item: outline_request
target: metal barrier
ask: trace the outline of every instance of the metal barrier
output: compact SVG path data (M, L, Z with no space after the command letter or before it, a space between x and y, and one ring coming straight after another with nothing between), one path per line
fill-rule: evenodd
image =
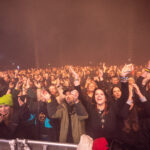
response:
M0 150L75 150L77 149L77 145L73 144L60 143L50 142L39 141L27 140L23 139L25 140L20 139L8 140L0 139Z

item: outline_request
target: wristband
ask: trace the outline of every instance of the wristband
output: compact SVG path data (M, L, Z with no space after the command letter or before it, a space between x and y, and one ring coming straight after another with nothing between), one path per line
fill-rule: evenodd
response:
M150 73L150 69L146 68L145 71Z
M127 81L128 77L120 77L120 79L124 79L122 80L126 79Z
M51 99L47 101L47 103L51 103L52 100Z
M127 81L128 79L128 77L120 77L121 82Z

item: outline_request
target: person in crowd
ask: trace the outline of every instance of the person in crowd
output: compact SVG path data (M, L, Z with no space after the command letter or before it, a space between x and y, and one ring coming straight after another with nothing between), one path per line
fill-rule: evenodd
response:
M57 120L49 117L48 116L46 105L46 100L44 96L48 93L44 87L44 83L43 85L42 82L34 82L36 89L36 98L28 99L27 105L28 105L29 110L30 114L30 118L28 118L27 122L32 122L34 125L34 131L36 139L36 140L51 141L55 142L58 141L58 129Z
M70 89L71 88L64 90L65 98L64 102L60 104L58 104L58 102L56 100L51 102L47 104L47 109L49 117L54 118L59 118L61 123L60 128L59 142L78 143L80 140L80 136L85 133L85 127L84 120L88 118L88 115L84 107L78 98L79 94L77 91L78 90Z
M147 149L141 145L147 145L150 140L150 122L149 124L150 116L149 106L150 94L150 60L145 69L141 66L136 66L131 72L132 64L127 65L122 70L122 66L107 66L103 62L103 66L87 66L83 67L75 65L71 71L70 66L57 67L51 67L48 69L38 69L16 70L11 70L0 72L0 76L5 79L5 85L7 85L7 92L3 92L0 96L0 98L6 95L11 94L13 105L9 106L10 108L9 119L4 119L6 115L0 115L1 125L6 125L6 131L10 132L11 137L15 138L17 137L41 140L58 141L56 137L59 137L59 141L64 142L72 142L77 143L81 133L86 133L94 138L104 136L108 139L109 145L113 145L111 141L117 140L121 143L120 145L127 149ZM84 112L83 120L80 120L80 116L78 122L82 124L83 132L77 132L77 139L72 129L70 118L74 116L78 116L78 110L76 113L76 107L81 105L82 102L87 112ZM79 86L75 86L80 93L78 98L80 101L76 104L75 96L72 88L68 88L74 86L73 81L77 83L80 81L80 89ZM69 121L65 129L64 124L64 118L59 114L62 114L67 111L66 115ZM67 103L67 95L72 99L73 103ZM119 77L121 71L122 72L128 73L124 76ZM86 132L84 132L83 122L86 122ZM54 127L60 126L60 135L58 130ZM80 129L79 124L77 127L73 126L73 129ZM78 75L75 78L72 72L74 72ZM130 72L130 77L128 79L126 75ZM52 118L58 118L60 124L54 119ZM103 102L100 109L99 102ZM87 119L87 113L90 118ZM40 87L36 86L40 83ZM67 88L69 92L65 92ZM1 111L1 114L5 113ZM65 136L63 137L64 132Z
M48 91L52 96L56 98L58 103L61 103L64 99L65 95L64 97L63 91L63 87L60 85L60 81L61 80L57 79L57 84L55 85L51 84L48 89Z
M89 115L88 122L86 125L87 133L89 135L93 138L95 139L101 137L106 137L111 144L112 139L117 137L117 120L119 115L121 116L119 117L125 118L127 115L129 111L130 105L130 94L127 100L126 98L126 102L122 108L122 112L120 109L120 112L116 111L113 107L109 107L107 103L108 99L107 95L105 94L104 90L103 90L99 88L95 89L94 95L93 96L94 104L89 103L89 101L85 100L84 97L82 97L81 89L79 86L77 86L80 83L76 80L78 79L78 75L75 73L73 69L71 69L75 77L75 84L80 94L82 100L86 108Z
M149 145L146 136L145 137L142 127L143 129L143 122L149 118L150 117L146 117L149 116L148 109L145 107L149 106L150 107L148 100L145 97L141 92L139 88L135 83L135 81L131 76L128 80L127 84L129 89L129 92L133 94L132 95L131 99L133 99L132 105L131 106L129 110L130 110L128 116L123 122L119 140L122 141L124 149L149 149ZM120 98L124 93L121 91L119 87L114 87L112 90L112 94L114 99L114 103L117 104L116 106L120 108L121 101ZM143 110L144 109L148 111L145 114ZM141 99L141 103L140 101Z
M116 118L113 120L113 124L111 122L111 127L114 125L114 128L115 128L119 125L115 125L114 124L114 123L118 123L120 122L119 118L124 116L127 112L131 115L130 111L131 109L133 113L133 103L132 101L134 92L133 94L133 84L136 91L137 96L138 95L140 99L145 99L145 101L147 101L140 91L136 84L134 84L133 78L132 80L129 80L129 85L130 83L128 102L126 97L128 90L127 92L127 87L123 92L123 94L119 88L120 87L115 87L112 89L114 98L118 102L114 105L110 106L110 108L109 109L108 104L106 105L106 96L103 90L101 89L97 89L95 92L95 98L97 108L98 106L98 102L102 102L103 102L101 106L103 106L102 112L99 114L104 114L104 111L109 117L109 114L116 114L113 116L111 116L111 119L106 117L107 115L104 116L108 119L107 125L105 125L108 127L106 131L104 130L102 130L98 132L98 126L97 128L97 132L96 131L94 136L94 133L93 128L96 127L96 123L95 120L98 120L98 116L97 119L93 117L96 116L96 112L94 115L90 116L93 112L91 112L95 109L92 109L91 104L90 106L87 102L83 104L85 104L89 114L89 125L90 124L88 128L89 136L90 134L93 138L97 138L95 137L93 137L97 134L97 137L101 137L103 134L103 136L108 138L109 139L115 139L115 137L111 137L110 135L114 135L112 136L116 135L116 130L113 134L110 132L109 134L109 127L107 126L110 119L110 122L113 117ZM130 143L126 143L129 144L131 146L131 150L133 147L138 150L139 144L138 142L142 142L140 146L142 146L147 143L145 143L141 140L142 136L139 137L140 133L139 132L135 134L133 135L135 135L132 140L129 140ZM136 132L138 129L138 122L135 122L137 121L136 119L134 123L133 126L133 128ZM104 125L106 121L104 118L102 118L101 124L102 124L101 128L104 128ZM128 66L126 66L123 68L125 72L130 72L126 69L128 69ZM72 72L75 74L75 75L77 79L77 76L75 72ZM107 105L107 111L105 112L105 109ZM123 114L123 116L119 116L118 114ZM127 118L130 115L126 115ZM118 132L117 130L117 133L121 133L120 131ZM121 111L121 109L124 110L126 111ZM128 133L128 139L130 136L129 135ZM93 130L90 132L91 128ZM121 99L121 95L123 95L122 97ZM125 104L125 100L127 101ZM79 91L81 91L80 88ZM99 97L97 96L98 94L99 96ZM134 116L137 117L137 115ZM90 119L91 116L92 119ZM135 137L139 136L138 137L138 138ZM120 99L119 101L117 100ZM123 134L122 137L123 139ZM103 98L104 96L105 98ZM99 101L98 100L99 98ZM97 109L98 111L98 108ZM95 125L92 125L93 124ZM100 130L100 127L99 128ZM136 143L133 143L134 142Z
M92 100L94 92L97 86L96 82L93 80L87 79L86 82L87 80L86 85L86 87L84 91L83 90L83 94L86 98L86 100L87 100L92 103L93 103Z
M7 94L8 89L8 85L4 79L2 78L0 78L0 138L4 138L8 139L13 137L12 134L10 126L9 128L9 123L10 119L9 119L12 114L12 109L13 103L12 96L11 94Z
M17 138L18 136L19 130L18 128L22 126L20 125L25 123L21 121L27 117L27 116L26 112L23 105L22 106L21 104L19 109L14 109L13 104L13 100L12 93L11 95L9 88L8 90L8 85L3 78L0 78L0 130L1 130L0 134L0 138L10 139L13 138ZM23 136L23 132L25 133L22 127L21 130Z

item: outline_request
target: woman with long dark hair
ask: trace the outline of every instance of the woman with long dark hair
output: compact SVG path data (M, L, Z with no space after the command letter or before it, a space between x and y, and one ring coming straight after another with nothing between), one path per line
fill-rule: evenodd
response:
M132 96L130 92L129 96L124 100L123 98L124 104L121 108L117 109L114 108L116 108L115 105L111 105L111 106L107 103L110 101L110 97L106 94L104 90L100 88L95 89L93 96L93 102L95 103L91 104L89 101L85 100L83 96L82 95L81 89L78 81L78 84L77 81L78 75L72 70L73 75L74 73L75 78L75 82L76 88L79 92L80 94L80 98L86 108L89 115L86 126L86 131L88 135L95 139L100 137L104 137L111 143L112 140L116 138L117 138L118 130L118 118L121 119L126 118L126 117L128 114L131 103L132 105L132 100L131 98Z
M140 91L138 87L135 83L131 83L128 87L128 83L124 83L127 79L125 75L131 71L128 66L125 66L122 70L122 75L121 79L122 79L121 89L117 86L113 87L112 89L112 96L106 94L104 90L101 88L95 89L95 91L93 95L93 99L94 103L92 104L85 100L83 96L82 95L81 89L78 82L77 84L77 80L78 76L73 70L72 73L74 74L75 78L75 84L80 94L81 98L80 98L85 106L89 115L89 117L87 121L86 128L87 134L94 138L105 137L108 141L110 143L115 140L117 140L122 144L119 144L124 146L123 142L129 145L128 148L133 148L138 149L138 146L143 149L145 143L141 139L143 135L141 134L140 127L138 120L138 115L134 106L135 93L142 103L143 102L142 106L147 101ZM130 140L130 135L134 135L132 137ZM132 130L132 134L129 134L131 130ZM110 101L112 101L112 103L107 103ZM112 100L111 96L112 98L113 95L113 100Z

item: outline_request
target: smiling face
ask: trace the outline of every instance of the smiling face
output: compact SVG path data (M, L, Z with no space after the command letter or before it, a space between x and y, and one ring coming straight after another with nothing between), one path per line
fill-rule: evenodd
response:
M101 89L97 89L95 92L95 100L98 105L102 105L105 104L106 100L106 97L104 93Z
M68 104L71 105L74 103L74 98L73 94L69 91L68 90L65 94L65 99Z
M113 90L113 95L115 99L119 99L120 98L122 93L119 87L114 87Z
M57 91L56 87L53 85L52 84L49 88L49 90L52 95L56 95Z
M95 92L94 91L96 87L96 86L95 82L91 82L88 84L87 91L91 92Z

